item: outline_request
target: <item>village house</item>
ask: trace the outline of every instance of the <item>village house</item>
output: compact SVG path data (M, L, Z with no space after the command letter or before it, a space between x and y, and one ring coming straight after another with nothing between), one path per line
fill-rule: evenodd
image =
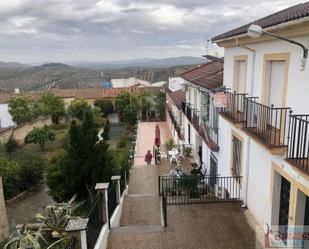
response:
M302 227L309 224L309 111L308 107L309 103L308 95L309 89L309 67L307 59L309 43L309 2L286 9L214 37L211 41L225 49L223 82L225 87L230 90L226 90L226 106L220 113L218 122L219 128L218 151L215 155L217 160L218 174L225 175L243 175L243 180L241 184L243 202L266 232L271 230L276 231L287 231L287 225L291 226L298 225ZM186 93L191 96L192 108L202 108L195 105L198 99L198 93Z

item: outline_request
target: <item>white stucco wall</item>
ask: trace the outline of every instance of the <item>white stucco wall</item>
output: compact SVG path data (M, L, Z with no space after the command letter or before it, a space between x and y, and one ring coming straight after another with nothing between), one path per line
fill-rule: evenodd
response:
M219 142L220 150L217 154L219 167L218 168L219 174L226 175L230 174L231 162L231 134L233 130L244 138L243 149L243 167L242 176L246 176L245 166L248 142L250 144L249 165L248 198L247 206L251 212L260 224L266 222L271 225L271 201L270 197L272 189L272 161L280 166L297 181L308 187L309 187L309 181L300 175L288 164L284 161L285 155L279 156L272 155L265 147L250 138L239 129L236 129L234 125L220 117L219 122ZM300 61L302 57L302 50L297 46L281 41L277 40L269 42L253 44L248 46L256 50L256 56L254 72L254 79L252 91L252 96L261 96L262 86L264 54L277 53L290 53L286 106L292 108L294 114L309 114L309 94L309 61L307 61L306 69L300 72ZM234 56L239 55L248 55L247 78L247 92L250 92L250 81L252 77L252 65L253 53L241 47L225 48L224 84L231 88L233 79ZM293 39L302 43L307 47L309 46L309 36Z
M10 114L8 110L8 105L7 103L4 103L0 104L0 128L5 128L10 127L15 125Z

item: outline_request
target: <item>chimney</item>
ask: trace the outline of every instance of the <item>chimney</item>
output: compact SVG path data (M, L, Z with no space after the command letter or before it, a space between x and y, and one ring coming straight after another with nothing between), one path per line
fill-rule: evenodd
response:
M15 88L14 93L16 94L20 94L20 89L19 88Z

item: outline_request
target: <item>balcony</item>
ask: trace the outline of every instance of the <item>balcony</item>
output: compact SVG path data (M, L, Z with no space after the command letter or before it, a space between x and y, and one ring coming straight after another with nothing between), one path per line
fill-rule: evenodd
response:
M212 127L208 124L203 122L200 126L199 130L199 134L210 149L215 152L219 151L218 138L218 128L216 127Z
M288 148L286 160L289 163L299 169L303 172L309 175L309 115L290 115L289 123L288 138Z
M275 108L272 106L270 107L256 102L255 99L250 98L246 98L246 113L244 125L244 129L248 134L253 136L257 140L270 149L273 154L281 154L285 152L287 147L286 136L287 117L290 110L290 108Z
M234 123L240 123L241 125L245 122L246 110L246 98L247 94L243 93L239 93L233 92L235 93L230 92L226 92L227 96L228 103L227 107L223 108L220 114L228 119Z
M192 119L192 107L191 109L190 104L187 104L186 107L186 116L187 118L191 123Z
M199 111L195 111L193 112L192 123L196 131L198 131L200 128L200 118L198 112Z
M182 101L182 111L185 115L186 111L186 102L184 101Z

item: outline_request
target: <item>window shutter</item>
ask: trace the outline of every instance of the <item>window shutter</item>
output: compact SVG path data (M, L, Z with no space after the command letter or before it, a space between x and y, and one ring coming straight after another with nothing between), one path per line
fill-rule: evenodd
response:
M245 93L246 87L246 61L239 61L238 64L238 87L237 91L240 93Z
M274 107L282 107L283 88L284 84L284 61L271 61L270 64L270 72L269 93L269 105L274 105Z

